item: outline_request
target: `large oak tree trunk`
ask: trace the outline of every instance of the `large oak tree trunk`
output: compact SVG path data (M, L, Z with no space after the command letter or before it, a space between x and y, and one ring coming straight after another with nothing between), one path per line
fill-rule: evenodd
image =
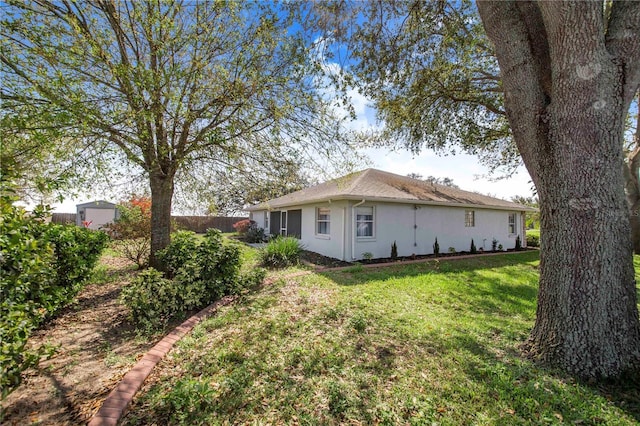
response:
M606 102L611 108L589 108L599 84L587 81L566 82L554 99L548 110L549 129L548 144L553 149L543 155L545 170L538 183L541 205L541 232L544 237L544 249L541 253L540 286L536 322L529 341L530 354L544 361L559 365L580 376L599 377L617 375L632 366L640 346L628 213L623 187L622 171L623 159L621 147L622 115L615 112L620 109L614 96L600 93L599 101ZM603 80L616 79L613 70L603 71L611 74ZM589 83L594 83L591 90L581 87ZM620 85L604 84L613 90Z
M151 172L150 177L151 199L152 203L151 208L151 243L150 266L163 271L163 266L157 261L156 252L168 246L170 242L171 222L171 211L174 188L173 177L160 172Z
M557 366L582 377L612 377L636 366L640 356L640 338L628 210L624 194L622 136L628 105L629 77L623 61L611 54L617 47L614 40L609 47L605 42L602 5L595 2L497 2L479 1L478 5L486 31L495 45L502 76L506 110L517 146L537 188L541 207L541 232L544 237L541 253L540 283L536 321L526 347L532 357ZM623 19L626 12L614 10L612 19ZM634 25L626 23L625 31Z

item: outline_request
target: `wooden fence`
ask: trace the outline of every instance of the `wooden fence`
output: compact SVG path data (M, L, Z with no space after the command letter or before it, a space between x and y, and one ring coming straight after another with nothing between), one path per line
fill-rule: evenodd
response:
M76 224L76 214L74 213L52 213L52 217L51 220L53 223L60 224L68 224L66 223Z
M204 216L172 216L172 220L176 223L178 229L189 230L198 233L205 233L207 229L214 228L218 229L226 233L235 232L233 226L236 222L249 218L245 217L226 217ZM76 214L72 213L53 213L51 221L58 224L76 223Z

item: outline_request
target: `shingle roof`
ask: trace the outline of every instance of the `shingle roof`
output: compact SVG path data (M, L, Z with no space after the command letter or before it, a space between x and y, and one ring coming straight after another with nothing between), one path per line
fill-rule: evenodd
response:
M269 209L269 210L330 200L359 200L422 204L472 206L483 208L495 208L522 211L536 211L530 207L496 198L447 186L432 183L371 168L357 172L274 199L244 209L250 211Z

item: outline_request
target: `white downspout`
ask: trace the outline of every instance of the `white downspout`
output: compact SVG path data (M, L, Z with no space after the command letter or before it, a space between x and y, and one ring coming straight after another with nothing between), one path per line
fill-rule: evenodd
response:
M364 198L361 202L357 203L352 206L352 225L353 223L352 232L352 245L351 249L352 253L352 260L355 260L355 253L356 231L356 218L355 209L359 206L365 203L365 199Z
M346 218L346 212L347 208L345 207L340 210L342 210L342 214L341 235L341 260L345 261L345 240Z

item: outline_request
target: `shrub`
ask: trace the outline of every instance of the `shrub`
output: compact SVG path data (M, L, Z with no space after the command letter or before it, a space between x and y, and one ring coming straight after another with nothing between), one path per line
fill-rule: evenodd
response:
M1 399L5 397L20 384L22 371L37 364L42 357L52 353L52 349L46 345L28 350L26 344L30 334L46 319L54 315L73 299L91 273L108 238L104 233L71 226L45 223L46 209L40 208L30 214L20 207L13 205L13 198L4 194L0 199L0 292L0 378Z
M456 249L454 247L450 247L449 246L448 251L450 254L454 254L456 253Z
M440 249L438 241L436 236L433 246L433 253L436 257L439 255Z
M139 326L147 330L154 330L166 325L176 314L182 310L182 295L184 291L179 284L163 277L162 272L150 268L140 273L129 285L123 288L119 300L130 309L130 318Z
M187 264L194 256L198 245L195 234L190 231L179 231L172 235L171 243L165 249L161 250L156 254L160 262L164 265L168 275L171 277L175 275L181 267Z
M521 250L521 240L519 234L516 238L515 243L515 250L517 251Z
M265 234L265 230L256 226L251 226L245 235L245 241L249 243L260 243L265 242L267 238Z
M470 249L470 253L472 254L476 254L477 253L477 249L476 247L473 239L471 239Z
M279 237L270 241L260 253L260 261L264 266L275 267L285 267L297 264L299 260L300 253L303 248L298 239L291 237Z
M118 207L119 217L112 223L105 226L105 229L114 240L116 240L115 247L124 256L137 264L139 268L145 267L149 261L151 242L151 202L149 198L133 196L129 201L121 203Z
M503 250L503 246L502 244L498 244L498 251L505 251Z
M224 244L221 232L211 228L199 244L193 232L178 232L170 245L159 253L159 257L174 277L172 281L153 269L142 272L134 282L123 290L121 300L131 311L131 317L138 326L148 331L158 329L166 325L168 321L189 310L201 308L229 294L237 294L246 288L253 287L261 283L267 272L258 267L245 275L240 275L240 250L236 244Z
M496 251L497 249L498 244L498 240L494 238L492 240L492 251Z
M539 238L537 235L533 235L529 234L527 235L526 236L526 243L528 247L539 247L540 243Z
M392 260L396 260L398 257L398 253L396 241L395 240L391 247L391 252L390 256Z
M252 220L248 219L244 219L244 220L239 221L232 225L235 230L241 235L245 235L252 227L256 227L256 222Z

